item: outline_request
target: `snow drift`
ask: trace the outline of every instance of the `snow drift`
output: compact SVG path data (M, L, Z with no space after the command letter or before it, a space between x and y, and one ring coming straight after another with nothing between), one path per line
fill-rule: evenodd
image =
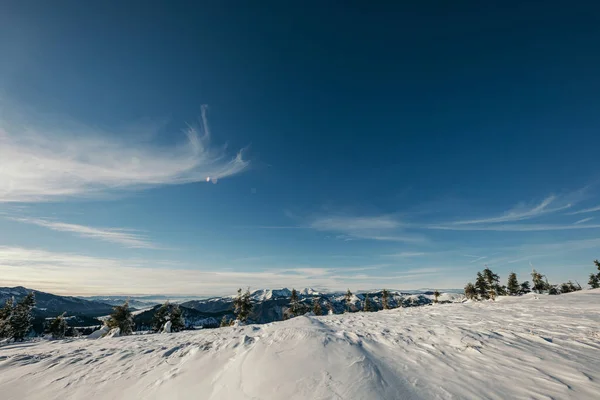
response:
M0 392L2 399L208 399L490 399L525 398L596 399L600 390L600 289L555 296L525 296L517 298L502 298L495 302L449 304L366 313L296 318L283 322L171 334L118 337L101 340L80 339L17 343L0 348Z

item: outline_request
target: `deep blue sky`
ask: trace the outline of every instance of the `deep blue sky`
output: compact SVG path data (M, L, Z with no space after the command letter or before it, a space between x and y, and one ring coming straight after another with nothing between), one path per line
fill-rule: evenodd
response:
M175 5L170 2L81 2L5 1L0 3L0 276L0 285L23 285L65 293L164 293L209 294L228 293L238 286L310 286L333 289L460 287L487 263L504 278L513 269L524 279L534 265L553 282L574 279L584 282L600 252L600 210L598 160L600 117L600 7L591 2L503 3L498 4L423 2L403 5L329 2L260 2L199 2ZM211 135L195 148L193 139L203 136L202 104ZM196 126L198 134L187 144L183 129ZM207 175L219 178L216 184L206 183Z

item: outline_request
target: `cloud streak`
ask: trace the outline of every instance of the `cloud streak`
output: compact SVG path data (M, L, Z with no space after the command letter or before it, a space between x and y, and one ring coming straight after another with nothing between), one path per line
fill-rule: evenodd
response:
M468 225L492 223L512 222L530 219L570 208L572 204L568 204L553 208L548 207L556 200L556 196L550 196L546 198L539 204L532 208L527 208L521 205L507 212L503 215L494 217L478 219L451 222L450 225Z
M541 224L506 224L504 225L433 225L427 226L428 229L441 230L464 231L503 231L518 232L541 231L574 230L577 229L600 229L600 224L589 225L581 224L563 225Z
M596 206L591 208L580 210L573 212L567 214L569 215L575 215L584 213L588 213L600 211L600 206Z
M341 233L337 238L345 240L354 240L359 239L381 241L413 243L423 243L427 241L423 235L413 234L408 234L402 230L403 226L400 222L390 216L357 217L351 216L327 216L313 219L310 223L308 227L318 231Z
M23 223L36 225L56 231L72 233L80 237L91 238L118 244L130 248L138 248L155 249L159 248L145 236L140 234L133 230L120 228L96 228L82 225L66 223L52 220L37 218L28 218L8 217L7 219Z
M55 201L68 198L98 196L109 192L205 181L215 181L241 173L249 167L249 162L243 158L241 150L229 157L224 149L213 146L207 120L207 106L202 106L201 112L202 120L201 129L190 126L185 130L186 143L169 146L152 144L145 140L123 139L129 135L110 134L86 127L70 128L66 130L55 123L43 123L38 126L28 122L10 123L7 118L0 119L0 202L32 202Z

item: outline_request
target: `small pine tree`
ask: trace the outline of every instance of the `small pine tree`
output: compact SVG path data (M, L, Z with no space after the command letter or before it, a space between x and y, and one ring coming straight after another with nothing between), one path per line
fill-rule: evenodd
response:
M27 296L20 300L14 308L11 320L12 336L15 340L23 340L27 335L31 329L33 320L32 311L35 304L35 297L33 292L30 292Z
M353 295L349 288L345 295L345 297L346 311L349 312L351 311L352 301Z
M363 311L366 312L370 312L371 310L371 306L369 296L368 294L365 294L364 304Z
M172 324L171 329L172 332L179 332L185 330L185 322L181 308L178 304L172 305L169 317Z
M539 273L534 269L531 274L532 278L533 287L533 291L537 292L538 294L541 293L546 290L550 290L551 288L549 284L544 280L545 276Z
M465 286L464 291L464 293L466 298L472 300L477 298L477 291L474 285L470 282Z
M507 291L510 296L515 296L519 294L521 288L518 282L516 273L512 272L509 275L507 285Z
M484 268L483 275L485 280L487 284L489 297L493 300L495 300L496 296L500 295L502 291L499 284L499 276L491 271L492 270L488 268Z
M250 299L250 295L249 288L243 295L241 287L238 291L238 295L234 301L234 312L238 321L246 323L252 308L252 304Z
M0 311L0 339L5 338L12 338L12 326L11 322L14 309L14 298L10 298L6 300L4 307Z
M530 284L529 281L525 281L521 283L519 293L522 294L526 294L531 292Z
M152 330L155 332L160 332L163 328L169 319L169 302L167 301L157 309L153 316L152 323Z
M440 292L436 289L433 294L434 296L434 303L436 304L438 303L438 299L440 295Z
M224 315L221 320L220 325L220 327L226 327L230 326L230 324L229 320L226 315Z
M485 278L481 272L478 272L476 281L475 286L478 295L480 299L489 299L489 287L487 282Z
M67 328L67 323L65 317L64 313L58 316L52 320L48 326L48 330L54 339L60 339L64 338Z
M132 334L134 329L135 325L133 321L133 317L127 300L123 305L114 307L113 312L106 321L106 325L111 329L118 328L120 329L120 335L128 335Z
M322 315L322 308L319 301L319 298L315 297L313 300L313 313L318 316Z
M588 282L592 289L595 289L600 288L600 272L598 273L594 273L590 274L590 278ZM594 263L599 271L600 271L600 261L595 259Z
M595 289L600 288L600 274L597 274L591 273L590 276L588 283L592 289Z
M385 289L383 289L382 294L382 306L385 310L389 309L389 292Z
M292 289L290 300L290 311L293 317L300 315L300 306L298 294L296 290Z

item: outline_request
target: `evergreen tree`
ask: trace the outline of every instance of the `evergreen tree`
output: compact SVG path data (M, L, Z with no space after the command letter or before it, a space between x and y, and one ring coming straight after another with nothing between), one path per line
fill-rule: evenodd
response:
M590 276L588 283L592 289L595 289L600 288L600 274L597 274L591 273Z
M6 300L4 307L0 311L0 339L5 338L12 338L12 326L11 322L14 310L14 298L10 298Z
M134 329L135 325L133 321L133 317L127 300L123 305L114 307L113 312L106 321L106 325L111 329L118 328L120 329L120 335L128 335L132 334Z
M47 329L54 339L60 339L64 338L67 328L67 323L65 317L64 313L58 316L51 321Z
M499 276L491 271L492 270L488 268L484 268L483 275L487 284L489 297L493 300L495 300L496 296L500 295L502 290L499 284Z
M438 299L440 295L440 292L436 289L434 292L434 303L436 304L438 303Z
M510 296L515 296L519 294L521 288L518 282L516 273L512 272L509 275L507 285L507 291Z
M546 290L550 290L551 288L549 284L544 280L545 276L539 273L534 269L531 274L532 278L533 287L533 291L538 292L536 293L541 293Z
M171 329L172 332L179 332L185 330L185 323L182 312L181 307L177 304L172 305L169 317L172 324Z
M592 289L600 288L600 272L598 273L594 273L590 274L590 278L588 282ZM599 271L600 271L600 261L596 260L595 259L594 263Z
M313 313L318 316L321 315L322 315L322 310L321 306L319 302L319 298L315 297L313 300Z
M477 298L477 290L474 285L470 282L465 286L464 291L464 293L466 298L472 300Z
M352 301L353 296L352 292L348 289L345 296L346 311L349 312L351 311Z
M165 324L169 319L169 302L167 301L157 309L157 310L154 314L152 321L152 330L155 332L159 332L164 328Z
M234 301L234 312L238 321L243 322L247 322L250 313L252 308L252 304L250 299L250 295L249 288L243 295L241 287L238 291L238 295Z
M531 292L529 281L525 281L521 283L520 288L520 294L526 294Z
M382 306L385 310L389 309L389 299L388 301L389 296L389 292L385 289L383 289L382 294Z
M220 327L226 327L230 326L230 322L226 315L224 315L221 320L220 325Z
M27 335L31 329L33 320L32 311L35 304L35 297L33 292L30 292L27 296L20 300L14 308L11 319L12 337L16 340L23 340Z
M369 296L368 294L365 294L364 304L363 311L367 312L371 311L371 306Z
M290 311L293 317L300 315L300 308L299 297L297 291L294 289L292 289L290 300Z
M480 299L484 300L485 299L489 299L489 287L487 281L484 276L481 272L478 272L476 281L475 286L478 295Z

